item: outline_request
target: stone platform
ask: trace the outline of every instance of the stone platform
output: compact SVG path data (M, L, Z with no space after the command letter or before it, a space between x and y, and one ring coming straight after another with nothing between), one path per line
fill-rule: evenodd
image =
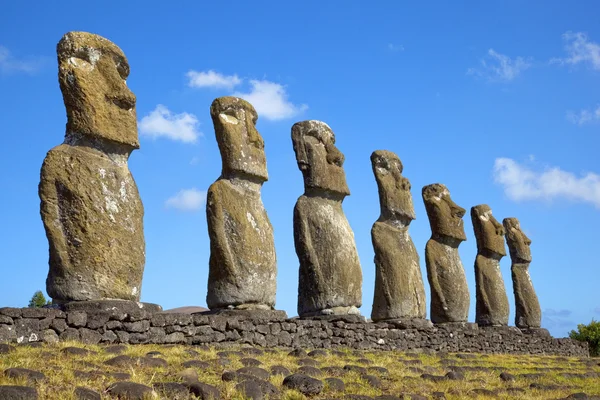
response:
M588 344L566 338L554 339L544 329L525 333L514 327L479 327L474 323L433 325L424 323L414 324L397 320L377 323L339 320L307 320L296 318L286 318L284 312L236 312L220 314L202 313L193 314L167 313L161 312L150 306L123 309L87 308L85 312L80 306L71 306L65 311L53 308L0 308L0 342L55 342L67 340L74 340L89 344L106 343L141 344L147 343L162 344L217 344L221 346L247 344L265 347L303 348L308 349L345 347L357 349L382 350L397 350L523 354L536 354L589 357Z

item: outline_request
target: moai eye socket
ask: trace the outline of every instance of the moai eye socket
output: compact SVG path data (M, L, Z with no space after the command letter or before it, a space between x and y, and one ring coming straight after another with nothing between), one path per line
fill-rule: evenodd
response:
M219 118L228 123L233 124L238 124L239 122L239 118L238 120L237 113L232 109L227 109L223 111L219 114Z
M123 80L126 80L129 75L130 71L130 67L127 61L121 57L115 55L114 60L118 73Z
M305 136L310 137L312 137L318 139L320 142L321 140L320 135L318 131L314 129L308 130Z

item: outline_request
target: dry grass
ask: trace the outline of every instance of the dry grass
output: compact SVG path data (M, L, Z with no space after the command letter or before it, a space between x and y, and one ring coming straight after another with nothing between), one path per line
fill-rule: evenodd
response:
M389 373L371 370L367 373L377 376L381 381L381 388L374 387L357 371L325 374L318 379L334 376L344 380L346 388L345 393L337 393L327 386L315 399L343 398L345 394L356 394L374 397L386 394L402 397L402 394L419 394L431 399L434 392L443 392L446 399L478 398L523 399L560 399L577 392L600 396L600 360L542 356L490 355L477 355L473 357L452 354L436 355L412 354L397 352L360 352L352 350L343 350L334 354L330 350L326 356L312 357L319 363L318 367L343 367L347 365L356 365L364 367L385 367ZM169 367L149 367L137 365L125 367L112 367L103 363L117 355L106 352L106 346L64 342L59 344L34 347L25 345L15 346L14 351L0 356L0 370L16 367L31 369L45 374L47 380L37 383L29 383L25 378L15 379L0 374L0 385L28 385L36 387L41 399L55 400L66 400L75 399L74 390L78 385L100 392L105 400L110 398L105 392L106 388L120 379L109 374L114 373L126 373L131 376L126 380L150 386L160 382L183 382L179 373L185 369L181 364L189 360L201 360L210 362L211 368L196 369L200 381L218 387L223 399L244 399L243 395L235 389L236 382L225 382L220 378L225 370L235 370L243 366L238 355L229 356L230 365L221 365L216 362L220 349L179 345L175 346L143 345L127 346L123 354L135 357L144 357L148 352L157 351L161 353L158 357L167 361ZM287 355L290 351L282 349L257 355L247 354L242 357L255 358L262 363L261 367L267 370L276 365L284 366L294 373L298 368L298 358ZM465 380L434 382L421 378L422 374L444 375L455 366L481 369L463 371ZM297 400L307 398L297 391L282 388L283 376L272 376L269 381L281 391L281 399ZM68 347L79 347L94 351L86 355L71 355L62 350ZM518 376L515 381L505 382L498 377L502 371ZM581 374L587 372L599 374L595 377L564 377L565 373ZM493 397L475 394L477 389L487 389L497 392ZM75 376L75 371L91 372L97 374L85 377ZM537 374L542 377L519 377L520 374ZM531 383L541 385L540 389L530 388ZM226 350L241 351L242 347L233 347ZM559 386L549 390L543 386ZM190 355L190 349L198 353ZM159 393L160 398L167 398Z

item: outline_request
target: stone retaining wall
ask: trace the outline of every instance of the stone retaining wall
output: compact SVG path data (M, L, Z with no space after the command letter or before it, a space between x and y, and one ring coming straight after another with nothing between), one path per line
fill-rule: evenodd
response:
M356 349L407 350L524 354L539 354L569 356L590 356L587 344L566 338L556 339L546 335L524 333L513 327L495 327L481 328L474 324L459 324L416 327L408 327L401 323L367 323L363 322L287 319L281 314L267 314L232 316L151 312L142 309L125 312L116 309L105 311L65 311L49 308L0 308L0 342L55 342L67 340L74 340L89 344L108 343L153 344L250 344L265 347L287 347L318 348L348 347Z

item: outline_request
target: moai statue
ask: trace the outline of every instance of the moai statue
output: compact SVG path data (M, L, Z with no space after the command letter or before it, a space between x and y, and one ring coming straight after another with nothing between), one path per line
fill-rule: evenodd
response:
M426 245L425 254L428 280L431 288L431 297L430 318L433 323L467 322L470 298L465 272L459 255L458 248L461 242L466 240L462 218L466 210L460 207L451 200L449 190L443 184L433 184L423 187L422 195L433 235Z
M334 133L328 125L320 121L311 120L295 123L292 128L292 139L298 165L303 175L305 190L304 195L300 196L294 208L294 235L295 247L300 263L298 301L298 314L302 317L330 315L360 314L358 309L361 305L362 291L362 274L353 233L342 209L342 200L350 193L347 185L343 167L344 155L336 148Z
M410 223L416 218L413 205L410 182L402 176L403 166L397 155L389 151L379 150L372 153L371 158L372 168L377 182L380 202L381 212L379 219L373 225L371 233L375 254L376 275L373 307L371 317L373 321L396 319L426 319L426 297L419 262L419 257L408 231Z
M67 113L67 122L64 143L49 151L42 166L39 193L41 201L41 214L49 244L49 272L46 284L47 292L56 304L74 301L115 299L139 301L145 260L145 246L143 230L143 209L138 190L128 166L128 159L132 151L139 148L135 106L136 98L125 83L129 73L129 64L122 50L110 41L97 35L84 32L68 32L58 43L59 82Z
M208 283L207 304L210 309L263 310L272 310L275 304L277 266L272 225L269 220L261 198L261 187L268 178L263 139L256 129L257 113L251 104L242 99L234 97L222 97L214 100L211 106L210 111L222 160L222 172L218 180L211 185L208 191L206 209L210 243L209 276Z
M512 262L511 269L516 310L515 321L516 326L523 329L540 328L541 324L541 310L538 298L535 292L529 273L529 266L532 260L530 248L531 241L520 228L519 221L515 218L504 218L503 223L506 233L506 238Z
M508 326L509 306L506 291L500 268L500 259L506 255L504 243L504 228L494 217L489 206L483 204L471 208L471 217L477 244L477 254L475 264L476 292L476 323L480 326Z

